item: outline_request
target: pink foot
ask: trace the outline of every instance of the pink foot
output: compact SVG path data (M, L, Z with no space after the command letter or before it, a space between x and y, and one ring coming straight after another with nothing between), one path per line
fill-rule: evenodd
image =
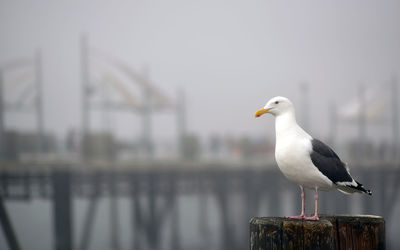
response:
M307 217L304 215L299 215L297 216L285 216L285 218L294 219L303 219Z
M319 219L319 217L315 215L311 217L304 217L305 220L309 220L318 221Z

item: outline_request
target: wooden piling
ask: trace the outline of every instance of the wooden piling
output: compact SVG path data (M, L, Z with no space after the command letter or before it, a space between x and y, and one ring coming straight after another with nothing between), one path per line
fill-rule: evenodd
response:
M72 219L73 217L72 212L73 204L71 190L71 172L66 169L57 169L53 171L52 183L53 189L53 217L54 229L53 227L54 235L54 249L59 250L73 250L73 228Z
M21 249L14 229L13 227L6 208L5 204L4 204L2 195L0 192L0 225L3 229L4 236L7 242L8 246L10 250L19 250Z
M319 221L296 220L279 217L255 217L250 220L250 250L283 249L330 249L334 250L345 249L361 250L374 249L385 249L385 222L383 218L378 216L361 216L339 215L321 215Z

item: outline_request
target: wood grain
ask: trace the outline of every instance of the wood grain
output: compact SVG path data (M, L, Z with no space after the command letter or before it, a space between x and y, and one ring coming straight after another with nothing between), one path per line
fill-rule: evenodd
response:
M277 249L350 249L354 250L385 249L385 222L383 218L378 216L361 216L339 215L321 215L320 220L316 221L296 220L279 217L255 217L250 220L250 250Z

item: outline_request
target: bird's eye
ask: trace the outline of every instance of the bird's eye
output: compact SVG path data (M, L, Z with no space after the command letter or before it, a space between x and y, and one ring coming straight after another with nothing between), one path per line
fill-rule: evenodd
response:
M275 104L279 104L279 101L275 101Z

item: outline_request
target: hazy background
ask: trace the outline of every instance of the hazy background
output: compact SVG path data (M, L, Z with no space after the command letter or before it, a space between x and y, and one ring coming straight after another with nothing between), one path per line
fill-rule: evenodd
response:
M304 82L309 86L309 104L310 130L315 135L324 135L328 132L327 128L329 101L344 106L357 96L358 86L362 84L383 88L393 75L399 75L400 55L400 3L396 1L330 1L326 2L306 1L299 2L269 1L126 1L111 4L107 1L38 1L0 1L0 57L1 63L17 57L33 55L36 48L41 48L43 55L43 71L45 130L63 137L68 129L80 126L80 70L79 39L82 34L86 34L91 46L121 59L138 69L148 66L151 77L164 92L173 96L180 85L186 90L188 101L187 106L189 130L204 137L216 133L248 134L254 136L274 136L273 119L269 117L262 121L253 119L254 111L265 104L271 97L278 95L287 96L299 107L302 101L299 92L299 83ZM171 138L175 130L167 115L164 123L154 123L154 135L163 138ZM136 133L132 118L124 117L118 124L115 132L120 136ZM29 117L12 117L6 120L7 126L30 127ZM375 130L370 136L382 133ZM347 132L339 131L339 138Z
M278 171L273 157L275 138L274 118L268 115L255 119L253 114L271 98L278 95L290 98L295 105L298 121L312 135L329 143L360 177L362 182L378 194L372 198L357 195L345 197L337 192L322 195L322 211L328 213L359 213L383 215L387 221L388 248L397 249L400 245L397 235L399 210L397 177L399 170L399 130L400 28L400 2L359 0L347 1L223 1L215 0L191 1L177 0L155 1L0 1L0 69L3 74L3 121L5 138L0 146L10 149L0 158L2 183L0 194L10 185L5 203L24 249L53 249L54 239L53 197L40 193L24 202L13 198L13 190L25 190L7 174L16 173L50 176L55 168L66 167L75 176L96 174L99 168L116 171L117 175L143 168L169 170L166 165L172 166L179 181L190 187L197 179L179 179L187 170L212 171L204 177L206 188L216 175L213 171L220 168L229 176L236 171ZM222 249L225 210L219 210L218 188L204 192L195 188L193 193L179 190L174 204L177 214L168 214L160 249L171 249L169 234L177 217L182 249ZM101 196L90 249L136 249L130 245L142 240L141 249L149 249L144 236L137 241L135 236L140 227L131 229L127 223L136 209L123 191L114 197L106 184ZM297 185L288 183L280 173L276 179L282 189L278 197L266 193L258 207L249 201L244 189L237 194L228 193L231 218L242 220L228 224L235 227L238 250L247 246L248 214L243 212L247 206L252 216L288 215L297 213L299 198ZM41 56L43 132L46 137L46 148L37 150L38 128L35 110L16 112L8 105L18 102L32 108L37 97L35 67L9 69L16 59L27 58L34 61L36 54ZM85 141L82 129L82 86L86 65L91 91L89 101L93 106L106 100L138 102L138 106L111 110L91 109L87 134L94 137ZM113 62L121 63L151 82L151 86L168 101L152 107L147 116L140 111L146 100L145 88L128 77ZM89 199L77 191L82 186L72 186L72 204L75 241L71 245L78 246ZM83 63L82 40L86 39L88 63ZM147 134L154 151L147 155L144 144ZM119 237L112 234L115 221L120 221ZM86 141L94 149L90 156L84 155ZM0 249L7 249L3 234L0 234ZM206 227L201 226L204 211L208 211ZM113 76L121 80L117 93ZM116 186L124 188L125 182L117 179ZM41 189L35 186L27 191L34 193ZM147 131L143 121L148 118L150 122ZM152 198L146 193L141 193L141 199ZM276 186L266 185L268 190L276 190ZM146 178L141 183L153 186ZM176 112L176 107L183 109L182 113ZM179 103L180 93L185 101Z

